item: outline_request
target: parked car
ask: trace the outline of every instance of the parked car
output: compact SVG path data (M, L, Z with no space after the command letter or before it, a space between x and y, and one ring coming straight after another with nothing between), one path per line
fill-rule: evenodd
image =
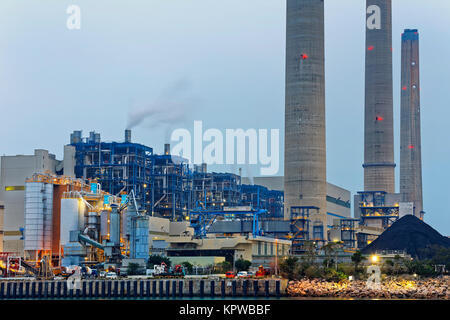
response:
M246 278L248 277L248 273L245 271L241 271L237 273L237 277L240 278Z
M100 271L99 276L100 278L104 278L106 276L107 272L105 271Z
M225 278L235 278L235 275L233 271L230 271L226 272L225 276L227 277Z
M107 279L118 279L118 277L116 273L114 272L108 272L105 277Z

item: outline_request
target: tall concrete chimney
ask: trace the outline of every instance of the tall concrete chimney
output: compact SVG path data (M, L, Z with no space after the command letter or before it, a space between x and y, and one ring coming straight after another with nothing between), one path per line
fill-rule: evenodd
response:
M366 44L365 89L365 131L364 154L364 191L384 191L390 193L395 193L395 174L393 120L393 90L392 67L392 9L391 0L366 0Z
M321 221L326 232L326 159L325 110L325 75L324 52L324 0L287 0L286 52L286 85L285 108L285 176L284 182L285 202L284 219L291 219L291 208L297 206L313 206L319 208L319 213L311 217L312 222L316 220Z
M401 135L400 158L400 192L402 195L402 201L407 202L412 202L414 205L414 215L423 220L422 172L421 150L420 100L419 37L418 30L414 29L406 29L402 35L401 90Z

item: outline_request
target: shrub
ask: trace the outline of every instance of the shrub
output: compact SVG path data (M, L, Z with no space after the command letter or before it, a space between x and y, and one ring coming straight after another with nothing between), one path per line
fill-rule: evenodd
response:
M280 272L282 276L283 277L288 279L291 280L295 279L296 272L297 273L299 273L298 268L299 268L298 261L297 263L298 259L297 257L289 256L282 261L279 266Z
M320 271L318 267L314 265L310 265L305 271L305 276L309 278L316 278L321 276Z
M139 264L135 263L129 263L127 267L127 275L139 275L144 274L144 271Z
M241 259L239 259L235 261L235 267L238 272L241 271L248 271L249 267L251 266L251 262L247 260Z
M232 265L231 263L227 261L224 261L218 264L219 269L222 273L226 273L226 272L231 270L232 269Z

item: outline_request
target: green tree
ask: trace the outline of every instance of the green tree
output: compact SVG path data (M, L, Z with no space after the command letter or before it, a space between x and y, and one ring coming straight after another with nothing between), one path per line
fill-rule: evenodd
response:
M135 263L129 263L127 267L127 275L139 275L143 273L143 270L139 264Z
M335 268L337 271L337 255L339 251L339 250L342 246L342 242L328 242L327 244L322 247L323 248L325 257L324 264L326 268L329 268L331 263L335 262Z
M352 255L351 259L354 265L354 269L355 275L359 270L359 265L366 259L359 250Z
M317 266L313 265L310 265L305 271L305 276L309 278L316 278L321 276L320 271L320 270Z
M247 260L241 259L239 259L235 261L235 267L238 272L241 271L248 271L249 267L251 266L251 262Z
M219 262L218 266L220 270L220 272L225 273L228 271L232 270L232 264L228 261L224 261L220 263Z
M412 261L406 262L406 267L409 273L413 274L413 273L421 276L428 277L434 276L437 275L433 266L431 262L431 260L414 260Z
M306 263L308 265L313 265L315 262L317 254L317 246L315 242L311 241L304 241L303 246L304 251L303 259Z
M297 270L298 266L298 258L293 256L289 256L284 259L283 259L279 265L279 269L282 277L291 280L295 278L295 274Z

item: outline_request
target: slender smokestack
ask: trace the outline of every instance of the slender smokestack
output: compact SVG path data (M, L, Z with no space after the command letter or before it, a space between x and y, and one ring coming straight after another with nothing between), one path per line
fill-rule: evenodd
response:
M286 51L286 80L285 125L285 219L291 219L291 208L297 206L313 206L319 208L320 213L311 218L312 221L319 220L326 229L326 157L325 124L325 78L324 55L324 0L287 0Z
M164 155L170 155L170 144L164 144Z
M422 175L421 150L420 100L419 47L419 35L417 30L406 29L402 35L402 59L401 82L401 144L400 148L401 152L400 157L400 190L403 202L414 202L414 215L423 219Z
M395 174L394 151L393 118L392 47L392 17L391 0L367 0L366 13L367 17L366 24L366 50L365 85L365 120L364 169L364 191L385 191L389 193L395 193Z
M126 129L125 132L125 142L127 143L131 143L131 131L130 129Z

